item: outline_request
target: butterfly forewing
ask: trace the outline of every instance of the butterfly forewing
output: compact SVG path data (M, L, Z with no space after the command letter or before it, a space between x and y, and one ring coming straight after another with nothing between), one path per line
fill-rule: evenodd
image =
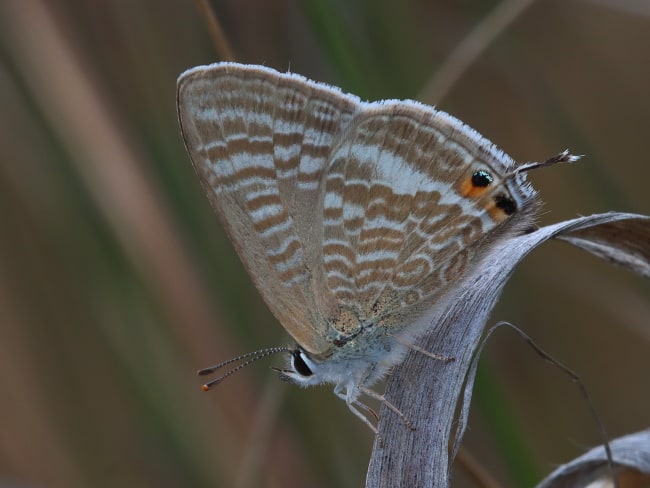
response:
M184 138L196 170L212 204L219 215L244 264L270 309L296 340L311 352L320 353L329 347L323 339L326 322L323 316L329 306L326 296L314 292L325 288L317 284L312 271L320 243L321 215L316 211L322 177L333 142L358 108L356 99L306 82L298 76L280 76L271 70L223 64L217 66L196 68L184 74L178 82L178 109Z

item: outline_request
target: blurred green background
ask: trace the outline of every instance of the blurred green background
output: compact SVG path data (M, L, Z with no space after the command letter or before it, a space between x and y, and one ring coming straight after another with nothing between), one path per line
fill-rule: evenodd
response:
M290 342L257 295L203 195L183 147L176 119L175 82L183 69L219 60L195 3L178 0L102 1L64 0L2 0L0 12L0 487L308 487L362 486L373 436L326 387L304 390L279 382L268 366L282 364L279 357L249 367L210 393L202 393L195 370L244 352ZM538 0L511 21L446 92L424 98L460 118L521 161L543 159L565 148L586 156L580 164L539 171L530 176L546 202L541 224L610 209L650 214L650 3L627 1ZM509 16L521 2L464 1L229 0L211 2L239 61L266 65L337 85L366 99L416 98L437 72L449 73L448 57L478 24L496 11ZM616 436L647 427L650 409L650 288L644 280L555 241L540 248L520 266L492 318L516 322L549 352L582 375L610 434ZM546 364L511 333L501 332L492 339L484 356L465 446L495 477L507 486L529 486L557 465L599 442L598 430L576 388L568 378ZM460 469L455 486L473 486Z

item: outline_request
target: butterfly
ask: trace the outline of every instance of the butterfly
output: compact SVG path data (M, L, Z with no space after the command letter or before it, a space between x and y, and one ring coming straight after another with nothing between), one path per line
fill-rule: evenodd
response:
M518 164L478 133L450 115L414 101L365 102L334 87L265 67L228 63L220 63L188 69L178 80L178 113L184 141L202 185L249 274L270 310L296 342L295 347L271 348L241 356L199 372L206 375L237 361L241 364L203 387L207 389L256 359L280 352L289 354L288 366L277 370L281 377L303 386L331 384L353 413L377 431L360 410L373 412L358 399L363 394L386 401L370 388L399 363L416 339L437 325L428 321L429 312L454 300L461 281L479 270L482 255L511 236L531 228L540 201L525 177L530 169L573 159L566 151L542 163Z

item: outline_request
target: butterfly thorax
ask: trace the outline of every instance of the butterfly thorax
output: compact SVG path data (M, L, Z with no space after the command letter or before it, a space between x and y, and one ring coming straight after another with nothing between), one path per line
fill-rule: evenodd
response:
M310 386L322 384L333 384L346 390L356 389L360 387L370 387L385 375L393 365L399 363L407 349L394 338L380 331L379 327L369 326L361 329L361 333L349 339L339 346L335 346L329 351L330 355L326 358L313 357L298 347L291 358L290 367L280 372L282 377L302 386Z

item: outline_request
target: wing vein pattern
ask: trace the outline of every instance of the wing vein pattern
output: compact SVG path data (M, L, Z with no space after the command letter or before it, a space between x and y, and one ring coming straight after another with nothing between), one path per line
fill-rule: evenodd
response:
M264 68L223 63L213 68L190 70L179 81L178 106L183 133L197 173L238 252L271 311L300 344L310 344L312 353L322 353L331 347L329 330L338 310L346 308L362 321L375 320L398 331L445 292L473 259L483 238L505 218L491 202L498 190L521 205L535 196L531 188L520 183L515 196L501 178L515 167L511 159L478 134L449 115L411 101L365 103L334 88ZM488 169L495 182L486 192L474 191L468 184L477 168Z

